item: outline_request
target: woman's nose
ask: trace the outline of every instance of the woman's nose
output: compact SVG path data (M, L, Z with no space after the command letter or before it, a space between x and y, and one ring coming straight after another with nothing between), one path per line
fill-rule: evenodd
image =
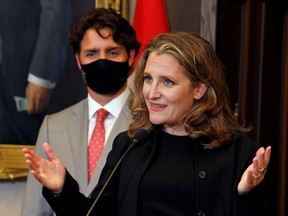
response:
M160 93L158 86L153 84L153 86L152 84L150 90L149 95L149 99L152 99L159 98L161 94Z

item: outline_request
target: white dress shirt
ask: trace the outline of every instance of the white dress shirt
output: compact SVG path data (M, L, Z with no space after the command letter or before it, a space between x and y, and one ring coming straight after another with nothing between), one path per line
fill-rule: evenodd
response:
M88 116L89 120L88 137L88 141L87 145L88 145L94 129L96 122L96 112L101 108L103 108L109 112L109 114L105 120L104 124L105 128L105 144L107 140L115 122L119 115L123 107L126 103L129 96L130 92L129 88L126 88L124 92L122 92L119 96L115 98L104 106L102 106L94 100L92 98L88 93Z

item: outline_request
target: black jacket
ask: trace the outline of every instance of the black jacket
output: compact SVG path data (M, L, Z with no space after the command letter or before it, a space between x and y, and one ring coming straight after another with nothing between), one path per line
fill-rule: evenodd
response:
M237 190L237 186L244 171L251 163L256 151L258 147L248 136L242 133L235 133L233 136L233 142L218 149L212 150L204 149L202 143L202 139L193 140L192 143L195 147L195 155L192 155L198 163L193 171L197 177L196 182L197 193L195 199L197 200L196 204L195 215L218 216L236 216L263 215L265 197L261 185L246 195L238 195ZM137 216L137 207L139 183L149 164L157 144L158 137L160 133L158 129L153 129L144 140L140 140L130 151L126 156L98 201L91 215L104 216ZM80 194L76 181L67 172L65 184L62 192L59 196L55 197L51 195L50 191L43 189L43 195L58 215L85 215L104 184L119 159L123 153L132 142L125 132L118 135L114 141L113 148L108 157L99 182L92 195L92 199L89 199ZM154 216L153 212L148 216ZM181 197L176 197L176 199L181 199Z

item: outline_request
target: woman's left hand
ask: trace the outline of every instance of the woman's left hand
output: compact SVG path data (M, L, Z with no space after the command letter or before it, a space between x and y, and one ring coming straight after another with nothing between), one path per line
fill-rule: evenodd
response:
M266 147L268 148L261 147L256 153L255 157L253 158L253 162L245 171L242 176L237 188L239 194L244 194L249 192L250 191L263 181L270 160L271 152L271 146Z

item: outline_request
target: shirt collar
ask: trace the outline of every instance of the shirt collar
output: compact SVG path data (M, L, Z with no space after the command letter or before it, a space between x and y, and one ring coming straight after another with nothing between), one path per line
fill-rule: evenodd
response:
M97 111L101 108L102 108L106 109L109 113L109 115L111 115L117 119L123 107L126 103L130 93L130 89L126 87L125 91L124 91L118 96L104 106L102 106L91 97L89 93L88 94L88 115L89 120L91 119L96 112Z

